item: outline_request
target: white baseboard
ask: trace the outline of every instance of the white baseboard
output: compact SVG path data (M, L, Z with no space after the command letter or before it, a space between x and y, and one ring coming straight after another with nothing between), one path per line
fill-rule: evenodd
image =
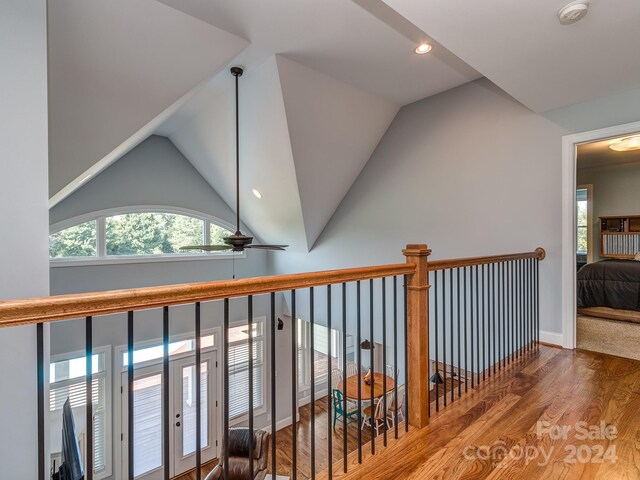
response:
M550 332L541 330L539 333L540 335L540 341L544 343L549 344L560 347L564 346L563 345L563 335L560 333Z
M291 417L292 416L290 416L281 420L276 423L276 430L278 431L291 425L292 424ZM297 414L296 417L296 421L299 422L300 418L299 414Z

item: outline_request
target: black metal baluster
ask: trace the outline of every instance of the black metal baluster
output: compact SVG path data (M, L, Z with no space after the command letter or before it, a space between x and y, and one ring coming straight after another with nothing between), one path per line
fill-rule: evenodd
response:
M516 261L510 262L511 278L511 346L511 355L512 361L516 361L516 330L517 326L516 295Z
M128 373L127 381L128 385L128 420L128 476L129 480L134 480L134 393L134 327L133 323L134 315L134 311L128 311L128 366L127 364Z
M407 309L408 303L408 293L407 289L408 283L408 277L406 274L403 278L404 282L403 290L404 304L404 356L405 378L404 414L405 432L408 432L409 426L409 392L410 386L408 380L408 313Z
M248 346L248 376L249 404L248 411L249 441L248 443L250 460L249 465L249 478L254 479L254 460L253 456L254 448L254 387L253 383L254 377L254 371L253 331L253 298L250 294L247 298L247 308Z
M438 305L438 272L437 270L433 272L434 274L434 308L435 314L434 318L435 350L435 374L433 378L435 385L435 407L437 413L439 410L439 381L440 377L439 368L439 356L438 321L439 312Z
M333 394L332 387L332 373L333 369L332 356L332 317L331 294L331 285L327 285L327 328L328 350L328 370L327 380L328 390L327 401L327 416L328 422L327 426L328 458L328 480L332 479L333 464L332 457L332 398Z
M386 278L382 276L381 283L382 318L382 339L383 361L383 410L384 414L383 431L383 444L385 448L387 445L387 414L388 416L387 403L387 344L386 333L387 329L386 320Z
M271 384L271 437L271 469L272 477L275 478L277 474L276 461L277 461L276 440L276 435L277 431L276 424L276 366L276 347L275 343L277 318L276 319L275 296L275 292L271 292L270 297L270 314L271 320L270 324L271 328L270 337L270 354L271 372L270 376ZM329 419L331 416L329 412Z
M37 367L37 405L38 445L38 480L44 480L48 478L47 473L48 463L45 457L45 376L44 353L44 327L42 323L37 323L36 328Z
M483 361L483 380L486 380L487 376L487 370L489 370L489 375L490 377L489 362L489 347L490 343L489 333L487 328L489 320L488 319L488 303L489 305L488 296L488 268L485 269L484 263L482 266L482 280L481 284L482 288L482 297L483 331L483 346L484 350Z
M395 397L394 406L394 421L395 439L398 439L399 432L398 423L398 372L398 331L397 310L398 312L397 291L397 277L393 276L393 323L394 339L393 343L394 347L394 399Z
M346 295L346 283L342 283L342 324L343 366L342 370L343 396L343 412L347 412L347 354L346 356L347 345L346 341L347 333ZM348 454L347 433L347 418L345 414L342 415L343 429L343 469L344 473L347 473L348 464L347 459Z
M196 480L201 480L201 462L202 464L201 453L202 446L201 443L201 437L202 433L201 422L202 417L201 412L201 326L201 305L199 301L195 305L195 361L196 377L195 381L196 419L196 465L195 470L196 476Z
M464 267L463 270L464 275L463 280L463 301L464 323L464 363L465 367L464 371L465 393L468 392L468 383L467 379L468 375L468 355L467 332L468 327L467 322L467 267Z
M471 266L469 269L469 304L470 326L470 346L471 368L471 388L473 389L475 385L475 376L476 366L474 363L474 336L475 334L477 339L477 333L474 328L474 270L475 266Z
M454 370L454 287L453 278L454 270L452 269L450 270L449 285L449 290L450 294L449 298L450 314L450 364L451 386L450 391L451 399L451 403L453 403L455 399L455 388L453 380L455 375Z
M445 296L446 284L446 270L442 269L442 292L443 314L443 370L443 406L446 407L447 405L447 373L446 338L446 319L447 315L446 310L446 300Z
M292 405L292 469L291 473L294 480L297 480L297 423L296 419L297 413L297 384L298 380L297 361L297 337L296 294L296 290L291 290L291 303L292 323L291 327L292 333L291 347L292 361L292 399L291 397Z
M371 374L370 397L370 417L371 447L371 451L372 455L375 454L375 424L378 420L375 418L374 391L375 376L374 353L374 348L375 344L374 337L374 297L373 293L374 288L373 279L369 279L369 302L370 324L369 328L370 334L370 366Z
M461 370L461 321L460 278L460 270L458 267L456 270L456 285L457 317L457 368L458 390L458 398L462 397L461 396L461 383L462 379Z
M228 298L223 301L224 308L223 321L223 369L224 373L223 378L223 403L224 407L223 418L223 476L224 480L228 480L229 464L229 440L228 436L229 428L229 346L229 300Z
M357 385L358 425L358 463L362 463L362 411L361 384L362 380L361 369L361 302L360 281L356 281L357 295L356 294L357 301L357 368Z
M500 340L499 347L499 357L498 355L499 368L501 371L504 361L504 340L505 336L504 327L504 294L503 263L499 263L497 266L498 272L498 284L499 306L499 336Z
M170 476L169 467L170 458L169 443L170 422L169 401L170 397L169 382L169 310L166 305L163 309L163 375L162 379L163 395L162 407L163 421L163 460L164 468L163 475L165 480L169 480Z
M518 260L518 279L519 301L519 337L518 344L519 356L523 355L522 354L523 338L523 331L524 333L523 324L523 311L524 313L523 304L523 285L522 277L523 279L522 268L522 260Z
M86 369L85 373L86 389L86 427L87 431L86 438L86 459L85 480L93 480L94 474L94 435L93 412L93 380L92 376L93 364L92 320L92 316L87 316L85 320L85 326L86 346L85 350L86 358Z
M479 270L478 265L474 265L475 275L475 305L476 335L476 385L479 385L480 381L480 354L481 350L480 346L481 332L481 312L479 307L480 303L479 280Z
M540 287L539 268L540 260L536 258L535 271L535 281L536 303L536 343L539 347L540 339Z
M533 260L531 257L528 262L529 280L529 310L530 314L529 323L529 347L530 351L534 348L534 304L533 281Z
M314 287L310 287L310 371L311 383L310 387L311 401L310 403L311 419L310 431L311 435L311 446L310 457L311 463L310 467L311 473L311 478L315 480L315 463L316 459L315 452L315 375L315 309L314 301L315 303ZM330 377L330 370L328 374Z
M494 376L496 373L496 346L499 341L499 334L496 329L497 318L496 301L496 282L495 267L495 263L491 263L491 290L492 312L492 321L493 325L492 342L493 347L492 350L492 362Z

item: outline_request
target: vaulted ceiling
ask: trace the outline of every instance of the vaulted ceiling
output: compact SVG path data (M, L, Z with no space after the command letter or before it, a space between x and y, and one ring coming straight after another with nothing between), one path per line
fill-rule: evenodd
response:
M309 251L368 160L392 120L402 106L485 76L534 111L543 111L640 86L640 65L632 60L640 40L637 25L640 8L633 0L594 1L590 14L576 25L560 26L555 14L565 1L545 0L527 3L499 0L486 2L389 0L241 0L98 0L57 0L49 2L51 151L50 156L50 194L52 206L152 133L168 136L227 203L235 208L233 79L227 69L232 65L242 65L240 108L241 194L243 222L266 243L290 243L295 250ZM419 57L412 51L423 40L433 45L433 52ZM263 193L260 201L251 194L252 187Z

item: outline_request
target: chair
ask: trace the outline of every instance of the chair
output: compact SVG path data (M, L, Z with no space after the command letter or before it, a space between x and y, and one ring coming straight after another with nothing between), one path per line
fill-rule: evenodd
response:
M358 368L356 363L352 362L348 363L347 362L346 371L346 376L349 377L358 375Z
M333 368L331 372L331 386L332 390L337 389L339 382L342 381L342 372L338 369Z
M398 422L405 420L404 414L405 392L405 385L399 385L397 389L398 397L397 409ZM387 414L387 419L391 428L396 424L394 420L395 416L396 405L395 398L393 398L394 392L392 392L392 397L391 402Z
M400 377L399 376L399 369L395 369L393 365L387 365L386 368L386 375L394 379L395 380Z
M229 470L227 473L228 480L244 480L249 479L249 438L250 432L248 428L231 428L228 433ZM270 433L262 430L256 430L254 433L254 447L253 456L254 470L254 480L263 480L267 473L267 456L269 448L270 437ZM215 467L205 480L221 480L224 476L222 463ZM219 457L224 459L224 444L223 451Z
M383 397L379 398L375 404L373 418L376 435L379 435L379 430L387 420L387 416L393 397L393 392L388 392L386 398L386 402L387 412L384 411L385 403ZM365 426L371 426L372 417L371 416L371 411L372 407L370 406L363 409L363 418L361 428L365 428Z
M334 413L333 422L333 430L336 431L336 426L339 416L342 424L344 417L347 421L347 425L358 421L358 411L357 406L354 406L352 402L347 401L347 412L344 411L344 395L339 389L333 389L333 409Z

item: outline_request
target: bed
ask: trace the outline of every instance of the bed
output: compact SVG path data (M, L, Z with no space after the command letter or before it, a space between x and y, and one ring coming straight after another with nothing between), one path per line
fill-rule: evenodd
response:
M608 259L589 264L581 268L577 274L577 309L584 309L596 307L605 307L611 309L640 312L640 261L613 259Z

